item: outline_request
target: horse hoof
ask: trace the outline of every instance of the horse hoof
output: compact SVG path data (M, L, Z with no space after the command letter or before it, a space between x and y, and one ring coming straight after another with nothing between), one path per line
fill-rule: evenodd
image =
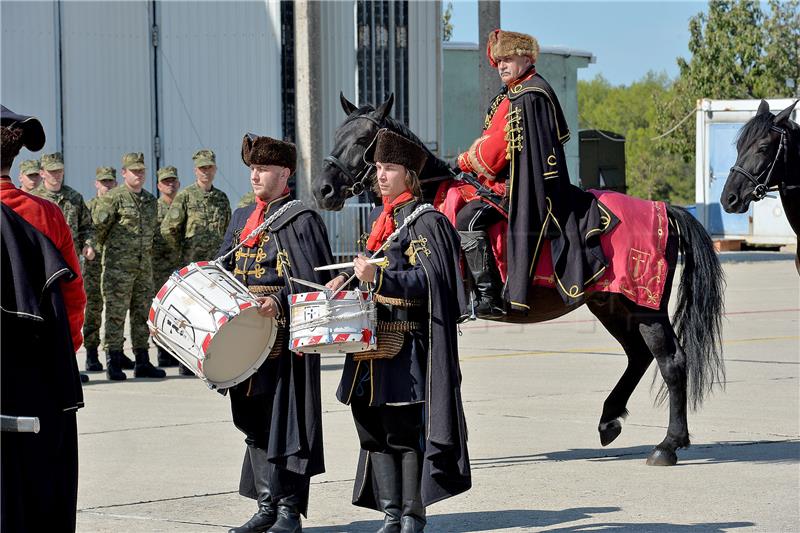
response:
M646 463L649 466L674 466L677 462L677 454L673 451L666 450L659 448L655 448L648 457Z
M618 418L606 423L602 423L597 427L600 434L600 439L601 445L605 447L616 439L620 434L622 430L622 425Z

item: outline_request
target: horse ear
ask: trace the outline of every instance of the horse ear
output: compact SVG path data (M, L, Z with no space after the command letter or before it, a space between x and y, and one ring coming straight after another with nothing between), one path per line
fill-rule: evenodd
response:
M344 96L343 92L340 91L340 99L341 105L346 115L350 116L349 115L353 113L353 111L357 110L357 107Z
M387 100L387 101L380 105L376 110L378 116L378 120L381 121L389 114L392 108L394 101L394 94L392 93Z
M790 117L794 109L798 102L797 100L785 109L778 114L773 120L773 124L779 125L785 123Z
M770 110L769 104L766 100L762 99L759 106L757 111L757 115L762 115L760 114L768 113Z

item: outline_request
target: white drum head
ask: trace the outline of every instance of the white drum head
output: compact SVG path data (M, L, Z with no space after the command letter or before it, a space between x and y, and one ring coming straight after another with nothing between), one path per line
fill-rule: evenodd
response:
M274 343L277 333L277 325L276 320L259 316L256 306L244 310L229 322L225 323L213 337L206 350L205 357L202 363L204 375L208 382L220 388L227 388L242 382L256 372L267 357Z

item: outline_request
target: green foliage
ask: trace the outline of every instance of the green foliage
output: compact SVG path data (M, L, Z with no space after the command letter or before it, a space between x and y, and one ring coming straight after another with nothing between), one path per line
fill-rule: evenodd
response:
M453 25L451 21L452 17L453 10L453 6L452 2L448 2L447 7L443 13L442 18L442 33L444 42L448 42L452 37L453 29Z
M672 84L667 75L649 72L645 77L629 86L613 86L600 75L589 81L578 81L578 94L579 124L581 129L599 129L621 134L625 137L626 179L629 194L646 199L669 201L678 204L694 203L694 167L679 156L668 152L660 140L652 140L661 134L657 126L657 110L671 94Z
M769 12L762 11L760 3L749 1L711 0L708 5L708 12L693 16L689 24L690 36L689 47L691 59L677 58L680 75L673 88L672 93L658 112L658 121L662 130L666 130L692 111L698 99L748 99L792 96L797 93L800 76L800 0L769 0ZM672 152L680 155L687 161L693 160L695 134L693 121L689 120L664 140L664 146Z

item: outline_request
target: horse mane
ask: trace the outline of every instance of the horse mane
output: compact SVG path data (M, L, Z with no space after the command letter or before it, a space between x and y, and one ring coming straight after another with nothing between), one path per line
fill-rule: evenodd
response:
M744 125L738 134L736 143L737 151L741 150L745 147L751 146L755 142L767 136L772 128L775 115L770 112L766 112L755 116ZM788 130L795 133L798 129L798 125L789 119L788 124Z

